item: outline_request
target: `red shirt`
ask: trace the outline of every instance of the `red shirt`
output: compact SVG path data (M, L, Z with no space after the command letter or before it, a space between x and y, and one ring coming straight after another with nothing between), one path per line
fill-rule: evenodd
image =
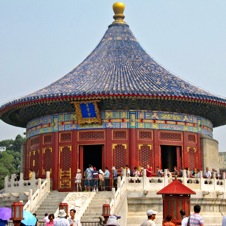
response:
M152 175L152 167L150 167L146 169L146 175L147 177L151 177Z

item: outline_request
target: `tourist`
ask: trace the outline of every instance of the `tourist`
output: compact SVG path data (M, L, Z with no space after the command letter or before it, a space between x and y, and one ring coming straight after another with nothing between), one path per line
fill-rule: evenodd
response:
M166 218L166 222L162 225L165 226L175 226L175 224L170 220L172 220L172 216L171 215L167 215Z
M211 172L208 167L206 167L206 171L204 173L203 177L206 178L210 179L211 177Z
M77 172L75 178L76 191L82 191L81 180L82 182L82 174L80 169L77 169Z
M32 214L34 215L36 219L36 223L35 226L36 226L40 223L38 221L37 214L35 213Z
M54 214L49 214L48 219L49 221L44 225L49 226L54 226Z
M181 211L180 209L181 219L182 217L181 226L187 226L188 218L187 216L186 218L186 214L184 210L182 209Z
M174 166L174 172L173 173L175 177L178 177L179 175L179 171L178 171L176 166Z
M92 172L93 174L93 168L91 164L90 163L87 169L86 169L84 173L85 175L85 189L86 191L90 191L92 187L92 182L93 176Z
M104 173L100 168L98 172L99 177L99 181L100 191L103 191L104 189Z
M127 165L125 166L126 174L127 178L128 177L132 176L131 169L130 171L129 165Z
M116 191L117 189L117 184L118 174L116 169L113 165L112 170L113 184L113 185L115 189Z
M108 190L110 190L110 173L107 166L106 168L105 166L104 179L105 189Z
M140 175L140 171L136 168L138 167L134 167L133 176L135 177L139 177Z
M226 226L226 216L223 216L222 222L222 226Z
M147 177L151 177L153 173L152 171L152 167L149 165L147 165L146 171L146 175Z
M195 169L194 174L194 178L200 178L201 177L200 170L196 168Z
M156 225L154 221L154 220L156 216L157 212L153 210L148 210L147 213L147 217L148 219L143 222L140 226L155 226Z
M58 215L58 219L57 217L54 221L54 226L70 226L68 219L66 219L67 214L66 213L64 209L60 209Z
M140 167L139 165L138 170L140 173L140 177L144 176L143 175L143 169L144 169L141 165Z
M70 217L68 219L70 226L81 226L81 222L80 221L76 216L76 210L74 209L70 209Z
M0 219L0 226L5 226L9 223L7 222L9 221L5 220ZM21 224L23 224L22 222Z
M157 173L157 177L162 177L164 174L162 170L162 169L159 168L159 166L156 167Z
M121 218L120 216L114 215L110 215L107 221L106 225L109 226L120 226L120 225L117 220Z
M33 172L31 168L29 171L29 180L33 179L32 178Z
M48 213L45 213L44 217L45 216L43 220L45 224L46 223L49 222Z
M172 173L170 171L168 167L167 170L167 175L168 177L172 177Z
M191 226L195 226L199 225L200 226L204 226L204 222L203 218L199 215L201 208L199 205L195 205L194 208L194 213L190 215L190 217L188 219L188 225Z
M98 170L97 172L96 167L93 167L93 191L98 191L98 183L99 179Z

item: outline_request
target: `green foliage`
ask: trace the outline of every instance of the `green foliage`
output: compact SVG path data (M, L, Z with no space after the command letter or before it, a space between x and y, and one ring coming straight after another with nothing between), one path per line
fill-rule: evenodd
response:
M16 140L9 139L0 141L0 147L6 147L6 151L0 152L0 188L1 190L4 186L4 179L6 175L9 175L20 172L20 155L21 145L25 142L25 138L20 135L17 135L15 139Z

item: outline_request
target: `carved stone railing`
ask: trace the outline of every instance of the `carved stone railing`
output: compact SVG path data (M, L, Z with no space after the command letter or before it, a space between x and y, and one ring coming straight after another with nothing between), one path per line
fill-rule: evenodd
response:
M20 175L20 179L19 181L15 181L13 175L12 174L10 181L8 176L5 177L5 187L3 191L0 195L0 202L1 202L6 205L10 205L14 202L22 201L26 202L25 206L24 207L25 209L30 211L34 210L35 206L37 207L37 205L50 190L50 174L48 171L46 174L46 179L44 180L40 179L35 179L35 174L33 173L31 180L25 180L24 181L23 176L22 172Z
M24 206L24 210L27 210L31 212L34 212L38 206L39 206L41 202L46 196L50 191L50 173L49 170L46 174L46 180L42 182L41 179L38 179L38 182L37 189L34 193L32 189L30 189L27 203Z

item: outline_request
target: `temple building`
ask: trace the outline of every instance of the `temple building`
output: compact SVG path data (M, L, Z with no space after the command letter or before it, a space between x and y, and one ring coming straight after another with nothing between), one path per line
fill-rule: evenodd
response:
M24 146L24 173L28 178L29 168L36 173L37 177L44 178L46 171L50 171L54 189L62 191L69 191L74 189L74 179L77 168L84 170L90 163L100 169L115 167L119 169L127 164L131 167L151 165L155 170L157 166L163 169L168 168L172 171L174 166L193 169L197 168L202 170L207 166L218 169L218 143L213 137L213 128L226 124L226 99L216 96L189 83L174 75L153 60L143 49L124 20L124 3L115 3L113 7L114 13L114 21L108 28L99 44L84 61L60 79L46 87L21 98L8 102L0 107L0 119L11 125L26 128L26 142Z

